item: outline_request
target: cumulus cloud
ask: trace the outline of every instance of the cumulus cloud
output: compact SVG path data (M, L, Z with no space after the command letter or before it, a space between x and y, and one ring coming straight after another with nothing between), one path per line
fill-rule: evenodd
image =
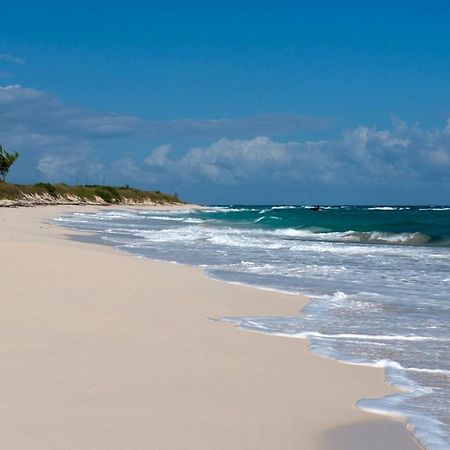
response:
M70 151L61 152L53 150L42 152L37 159L37 169L44 179L53 182L67 181L74 182L79 182L82 176L82 182L98 182L102 180L109 171L103 162L98 159L89 144L73 142Z
M39 159L37 168L48 180L52 181L63 175L65 177L73 177L77 175L80 162L84 162L84 159L81 153L77 154L74 154L70 156L64 156L52 154L48 154L43 156Z
M296 143L277 143L266 137L257 137L250 140L239 140L221 139L209 146L204 148L198 147L192 148L181 158L177 161L167 160L167 168L175 168L180 176L190 179L202 178L210 182L221 184L233 184L246 183L263 172L272 176L276 173L277 169L285 167L290 159L290 153L295 147Z
M180 157L170 157L171 147L167 145L161 146L153 150L144 161L147 167L144 173L151 174L152 178L165 178L169 177L186 182L202 182L223 185L257 184L269 182L279 181L287 177L293 179L301 177L302 168L325 163L322 159L321 148L327 145L327 141L307 142L277 142L267 137L258 137L248 140L235 140L223 138L206 147L192 147Z
M296 140L284 141L277 136L300 130L319 130L333 125L333 119L288 115L263 115L245 118L159 121L150 121L129 115L95 111L66 105L54 96L42 91L17 85L0 87L0 142L13 150L27 149L36 155L37 170L49 180L75 180L84 173L92 182L106 179L110 182L143 183L191 183L221 186L233 186L262 185L266 183L298 183L333 186L349 184L398 186L414 183L450 183L450 118L441 129L425 129L416 124L411 125L394 116L391 126L384 129L361 125L344 131L336 139L307 141ZM139 136L143 138L167 138L168 144L161 145L141 158L132 153L111 162L107 155L98 156L95 149L97 140ZM199 137L210 140L210 145L194 146L182 151L169 143L174 137Z
M168 157L172 147L170 144L164 144L156 148L145 158L144 163L149 166L163 167L169 165L170 161Z
M382 130L372 127L360 126L343 132L340 138L334 140L277 142L267 137L258 137L247 140L221 139L208 146L191 148L179 157L171 156L171 146L165 145L154 149L144 160L145 168L139 171L140 176L162 181L168 178L189 183L193 182L220 185L253 185L277 182L316 183L332 185L355 183L367 185L377 183L397 185L418 182L450 181L450 140L449 123L441 130L423 130L416 125L410 126L395 119L390 130Z
M281 135L304 130L317 130L333 126L334 119L292 115L261 115L252 117L217 119L186 119L163 121L149 121L134 116L109 112L102 112L66 105L56 97L44 91L18 85L0 86L0 142L15 150L22 152L34 152L38 159L37 168L40 173L49 178L75 177L76 173L91 172L98 166L95 154L95 141L102 139L129 138L135 137L146 138L206 138L255 136L262 133L273 136ZM126 172L135 178L151 177L150 171L134 168L131 160L124 159L121 164L111 164L108 171L115 172L119 176ZM147 168L153 166L163 170L167 163L167 157L170 147L163 146L153 152L145 162ZM20 59L7 54L1 54L0 60L19 63ZM189 159L193 159L200 150L193 149ZM218 153L221 144L216 145ZM214 171L212 163L209 170ZM103 165L100 171L106 171Z
M158 146L142 159L125 157L108 164L95 160L89 147L81 149L68 158L61 157L57 154L47 155L39 161L39 171L53 178L62 174L74 177L77 170L118 182L152 184L223 186L257 186L291 184L310 186L385 186L394 188L438 182L446 186L450 185L450 134L448 124L440 130L425 130L415 125L398 126L395 122L390 129L381 130L374 127L361 126L343 131L339 138L332 140L300 141L280 142L268 137L257 137L250 139L220 139L207 146L192 147L183 152L177 151L169 144Z

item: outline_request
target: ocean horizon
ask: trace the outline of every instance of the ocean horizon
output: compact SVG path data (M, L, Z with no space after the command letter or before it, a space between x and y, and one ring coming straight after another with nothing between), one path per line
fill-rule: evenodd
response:
M368 411L404 417L417 440L426 448L432 450L450 449L450 225L450 205L383 205L379 206L317 205L213 205L200 209L163 211L147 210L106 210L69 213L55 219L55 223L76 230L89 232L103 243L137 256L199 266L207 276L229 282L309 296L311 301L296 317L226 317L222 318L250 331L309 339L311 351L348 363L382 367L389 383L401 389L401 393L374 400L361 399L357 406Z

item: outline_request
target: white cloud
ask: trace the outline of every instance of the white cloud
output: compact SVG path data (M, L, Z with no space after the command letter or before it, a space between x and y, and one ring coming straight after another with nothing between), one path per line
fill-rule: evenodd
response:
M195 182L218 185L255 185L269 183L297 182L307 184L314 183L333 185L357 183L366 185L377 183L398 185L416 182L450 181L450 172L446 169L450 168L450 137L447 126L441 130L426 131L397 120L389 130L361 126L343 132L341 138L331 141L277 142L267 137L258 137L247 140L220 139L209 146L191 148L179 157L171 156L171 146L165 145L154 149L145 160L146 168L139 173L143 178L148 177L162 181L168 179L190 183Z
M48 154L39 159L37 169L50 181L59 181L68 177L76 177L79 172L80 163L84 160L82 154L76 154L69 156L63 155Z
M93 177L105 177L113 183L172 184L199 184L207 186L259 186L283 184L298 184L306 186L365 186L406 186L416 183L450 182L450 136L445 126L442 130L424 130L416 125L399 127L394 123L391 129L383 130L361 126L343 132L340 138L333 140L279 142L267 137L256 137L252 139L220 139L207 146L197 146L180 153L167 144L159 146L142 160L130 157L121 158L110 164L102 163L94 158L89 146L78 146L67 158L58 154L44 155L39 162L39 170L52 179L65 175L73 178L81 173Z
M342 132L341 136L332 140L300 141L281 142L272 136L293 131L331 126L330 119L280 115L228 119L180 120L152 122L129 115L99 112L65 105L55 97L45 92L16 85L0 87L0 142L11 150L35 152L38 171L48 179L57 181L69 178L87 177L92 181L100 181L104 176L109 182L142 183L201 183L205 185L233 186L263 185L267 183L298 183L306 185L324 184L330 186L346 184L365 185L381 184L396 186L413 183L441 182L450 183L450 120L440 129L426 130L416 124L411 125L396 117L392 117L392 126L384 129L362 125ZM110 164L108 154L100 160L95 151L95 140L137 136L144 137L202 137L203 142L208 137L214 142L209 145L192 147L182 152L168 144L157 147L145 157L139 158L130 153Z
M428 160L433 164L442 167L442 166L446 167L450 167L450 153L444 149L442 148L438 148L438 149L430 151L428 154Z
M0 55L0 61L3 61L7 63L21 64L25 64L25 60L22 58L16 57L8 53L3 53L1 54Z
M134 137L147 138L198 137L214 137L247 135L253 136L264 130L275 135L288 133L306 129L310 130L330 127L334 123L333 119L291 115L263 115L243 118L221 119L185 119L165 121L148 121L133 116L108 112L100 112L66 105L54 96L39 90L18 85L0 86L0 143L23 154L34 152L38 155L39 162L37 168L42 174L53 177L60 173L61 177L66 176L75 176L74 171L80 172L89 170L86 166L88 160L95 160L95 140ZM153 165L163 169L166 164L170 148L164 146L154 152L146 161L146 165ZM63 161L73 159L75 154L79 160L78 169L73 169ZM133 170L129 162L127 172L137 177L143 174L142 170ZM204 166L203 171L213 178L215 170L212 164L209 168ZM13 56L2 54L2 60L12 60ZM126 169L116 169L119 175ZM195 158L194 149L189 158ZM109 170L114 173L112 165Z
M260 172L272 172L278 167L283 167L290 159L289 151L296 144L286 143L277 143L266 137L257 137L250 140L236 140L222 139L205 148L191 148L177 163L179 176L188 173L193 178L204 178L214 183L225 184L237 184L241 182L247 182L258 176Z
M111 167L113 172L121 176L126 177L133 180L141 176L141 170L135 160L131 158L123 158L118 160L113 163Z
M75 177L97 166L95 155L95 140L132 137L149 138L160 138L166 135L175 138L252 136L263 131L273 135L284 134L306 129L313 130L328 128L334 124L333 119L294 115L278 114L229 119L187 119L163 121L149 121L130 115L96 111L67 105L54 96L43 91L17 85L0 86L0 142L12 150L18 151L23 154L34 152L38 159L37 170L45 176L51 178ZM231 140L219 140L211 150L216 154L214 163L202 165L203 175L210 178L221 176L224 182L227 178L243 178L230 167L228 175L224 175L224 169L234 158L230 155L227 161L221 155L221 145L231 146ZM124 176L126 172L131 177L149 179L151 170L134 167L131 159L125 159L120 164L110 165L107 170L104 163L100 170L110 172L111 176ZM163 146L157 149L144 162L149 168L158 166L160 171L165 171L171 146ZM202 149L192 149L182 164L193 165L197 153L201 153ZM3 53L0 58L12 62L14 57ZM248 147L245 158L251 158L252 150ZM71 164L73 160L78 160L78 170ZM215 169L215 164L221 165L219 169ZM255 142L258 148L262 142Z
M171 150L172 146L168 144L166 144L158 147L153 150L150 155L145 158L144 163L149 166L154 166L161 167L167 165L169 162L168 156Z

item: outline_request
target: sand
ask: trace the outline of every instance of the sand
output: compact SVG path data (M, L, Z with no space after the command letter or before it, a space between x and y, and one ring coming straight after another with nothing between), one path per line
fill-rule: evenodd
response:
M105 246L67 240L68 231L43 222L72 207L0 208L1 305L0 322L0 448L27 450L219 450L223 449L262 450L313 449L366 450L385 449L410 450L419 448L401 422L364 412L354 407L357 399L378 397L395 391L384 382L383 370L346 365L309 353L306 341L247 332L215 319L225 316L254 315L295 315L307 303L305 298L228 284L208 279L196 268L141 259L120 253Z

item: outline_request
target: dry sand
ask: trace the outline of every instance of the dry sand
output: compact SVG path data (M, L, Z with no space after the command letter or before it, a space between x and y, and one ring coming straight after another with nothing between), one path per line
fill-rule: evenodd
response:
M253 315L296 315L306 302L305 298L232 285L208 279L197 269L180 265L154 262L122 254L104 246L66 240L67 231L42 222L70 207L37 207L9 209L0 208L1 307L0 320L0 448L7 450L216 450L226 449L259 450L332 450L419 449L402 423L363 412L354 406L357 399L378 397L395 391L384 383L381 369L345 365L308 353L306 341L246 332L214 319L224 316Z

